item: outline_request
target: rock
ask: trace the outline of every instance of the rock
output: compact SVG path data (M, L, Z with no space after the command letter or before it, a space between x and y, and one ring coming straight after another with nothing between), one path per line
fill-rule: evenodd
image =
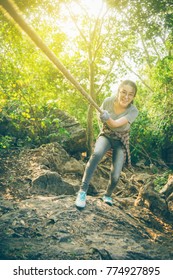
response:
M70 161L71 157L70 156L67 152L60 144L55 142L56 143L52 143L44 145L43 145L38 149L33 150L32 164L33 164L33 160L37 165L38 166L45 166L49 168L50 170L55 171L61 174L63 168L62 168L66 163Z
M52 172L48 170L49 171L44 171L40 176L33 180L32 185L34 189L36 188L40 188L40 191L44 191L45 190L50 193L53 194L61 195L62 194L74 194L75 192L72 186L73 185L71 185L63 180L61 176L56 172Z
M152 182L149 182L149 183L140 188L138 196L134 204L136 206L144 206L151 210L153 213L159 216L169 217L169 212L166 201L159 195L159 193L154 190L154 186Z
M160 190L160 194L164 195L167 199L169 197L172 192L173 194L173 175L171 174L170 176L169 174L168 181L164 187Z
M65 173L71 173L83 175L85 167L83 162L81 161L79 161L73 158L70 159L70 160L66 162L64 166L62 166L62 172Z
M127 210L116 205L111 207L103 203L99 197L92 197L88 196L86 209L80 211L74 207L74 196L65 195L57 196L36 195L29 198L17 202L17 207L11 207L8 213L5 213L1 216L0 223L1 230L0 235L0 250L1 254L0 259L27 260L33 259L36 260L72 260L123 260L166 259L164 260L172 259L173 245L172 235L168 236L168 232L164 237L164 224L148 210L128 208ZM2 200L0 208L5 206L7 200ZM151 229L151 221L155 227ZM169 233L172 234L172 229Z
M86 152L87 150L86 130L82 128L80 124L76 120L76 119L70 116L66 113L64 111L58 110L57 115L61 122L61 126L68 132L65 134L61 134L59 138L58 139L54 139L54 141L57 140L67 152L71 154L75 154L79 152L82 153L82 152Z
M32 150L27 149L12 151L1 159L0 165L5 167L1 173L0 192L0 259L27 260L56 260L102 260L129 260L150 259L173 260L173 232L171 216L167 217L165 213L170 213L172 208L172 193L166 200L154 190L152 174L145 177L137 168L132 179L132 172L125 170L121 175L117 189L113 194L114 205L112 207L104 203L101 198L109 179L103 169L109 171L110 165L106 168L106 163L103 164L102 169L98 168L93 178L88 191L86 208L81 211L75 207L76 192L79 188L85 163L70 156L59 143L51 143ZM138 194L139 203L134 206Z
M146 183L147 183L148 180L151 179L151 175L146 173L142 173L138 174L133 174L130 179L132 182L137 181L139 183L143 183L141 184Z
M168 207L169 211L173 217L173 200L170 201L168 201Z
M46 145L42 145L39 149L32 150L32 163L29 168L31 175L32 185L35 190L39 188L40 191L45 191L46 190L53 194L62 194L63 190L67 194L74 194L79 190L85 166L84 162L76 159L70 156L60 144L56 143L51 143ZM88 194L96 194L102 190L106 188L107 182L99 172L97 169L92 179L89 187Z
M169 211L173 217L173 193L171 193L166 200L167 202Z

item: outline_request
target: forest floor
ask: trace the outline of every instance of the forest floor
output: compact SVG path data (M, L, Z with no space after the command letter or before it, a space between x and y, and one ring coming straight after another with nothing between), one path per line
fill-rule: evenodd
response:
M150 169L135 167L133 173L127 170L123 172L117 192L113 195L114 203L112 207L104 203L101 198L107 180L106 173L103 175L103 163L95 177L102 186L99 190L93 185L87 198L87 207L83 210L77 209L74 204L82 173L80 167L86 165L80 160L72 159L62 150L57 146L46 146L31 150L15 150L2 153L0 162L0 259L29 260L64 260L71 259L89 260L114 259L118 260L151 259L161 260L165 259L173 260L173 222L172 213L168 211L165 199L149 188L150 183L145 190L146 183L161 175L165 170L159 169L153 173ZM42 156L42 162L38 161ZM45 184L45 177L48 182Z

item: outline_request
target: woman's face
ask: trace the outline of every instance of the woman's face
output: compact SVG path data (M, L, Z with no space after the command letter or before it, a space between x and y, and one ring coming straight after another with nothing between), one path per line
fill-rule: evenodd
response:
M135 90L132 86L128 85L124 85L119 89L118 96L118 102L121 106L121 107L125 108L128 107L128 106L133 100L135 96Z

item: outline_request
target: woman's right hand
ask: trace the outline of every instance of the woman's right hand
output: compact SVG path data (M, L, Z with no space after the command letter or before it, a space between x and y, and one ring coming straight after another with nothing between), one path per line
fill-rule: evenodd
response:
M100 118L102 122L106 122L110 117L109 113L107 112L109 111L104 110L103 113L100 114Z

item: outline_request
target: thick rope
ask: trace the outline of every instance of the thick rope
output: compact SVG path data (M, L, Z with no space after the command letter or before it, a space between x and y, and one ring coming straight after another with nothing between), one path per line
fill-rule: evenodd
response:
M50 50L40 37L39 37L35 31L35 30L30 27L19 13L18 10L17 6L10 0L0 0L0 4L5 10L14 20L21 28L31 39L35 44L35 45L41 49L41 50L47 57L58 69L75 87L87 100L93 107L101 113L103 112L100 108L91 97L76 80L72 75L65 67L57 58L54 53Z

